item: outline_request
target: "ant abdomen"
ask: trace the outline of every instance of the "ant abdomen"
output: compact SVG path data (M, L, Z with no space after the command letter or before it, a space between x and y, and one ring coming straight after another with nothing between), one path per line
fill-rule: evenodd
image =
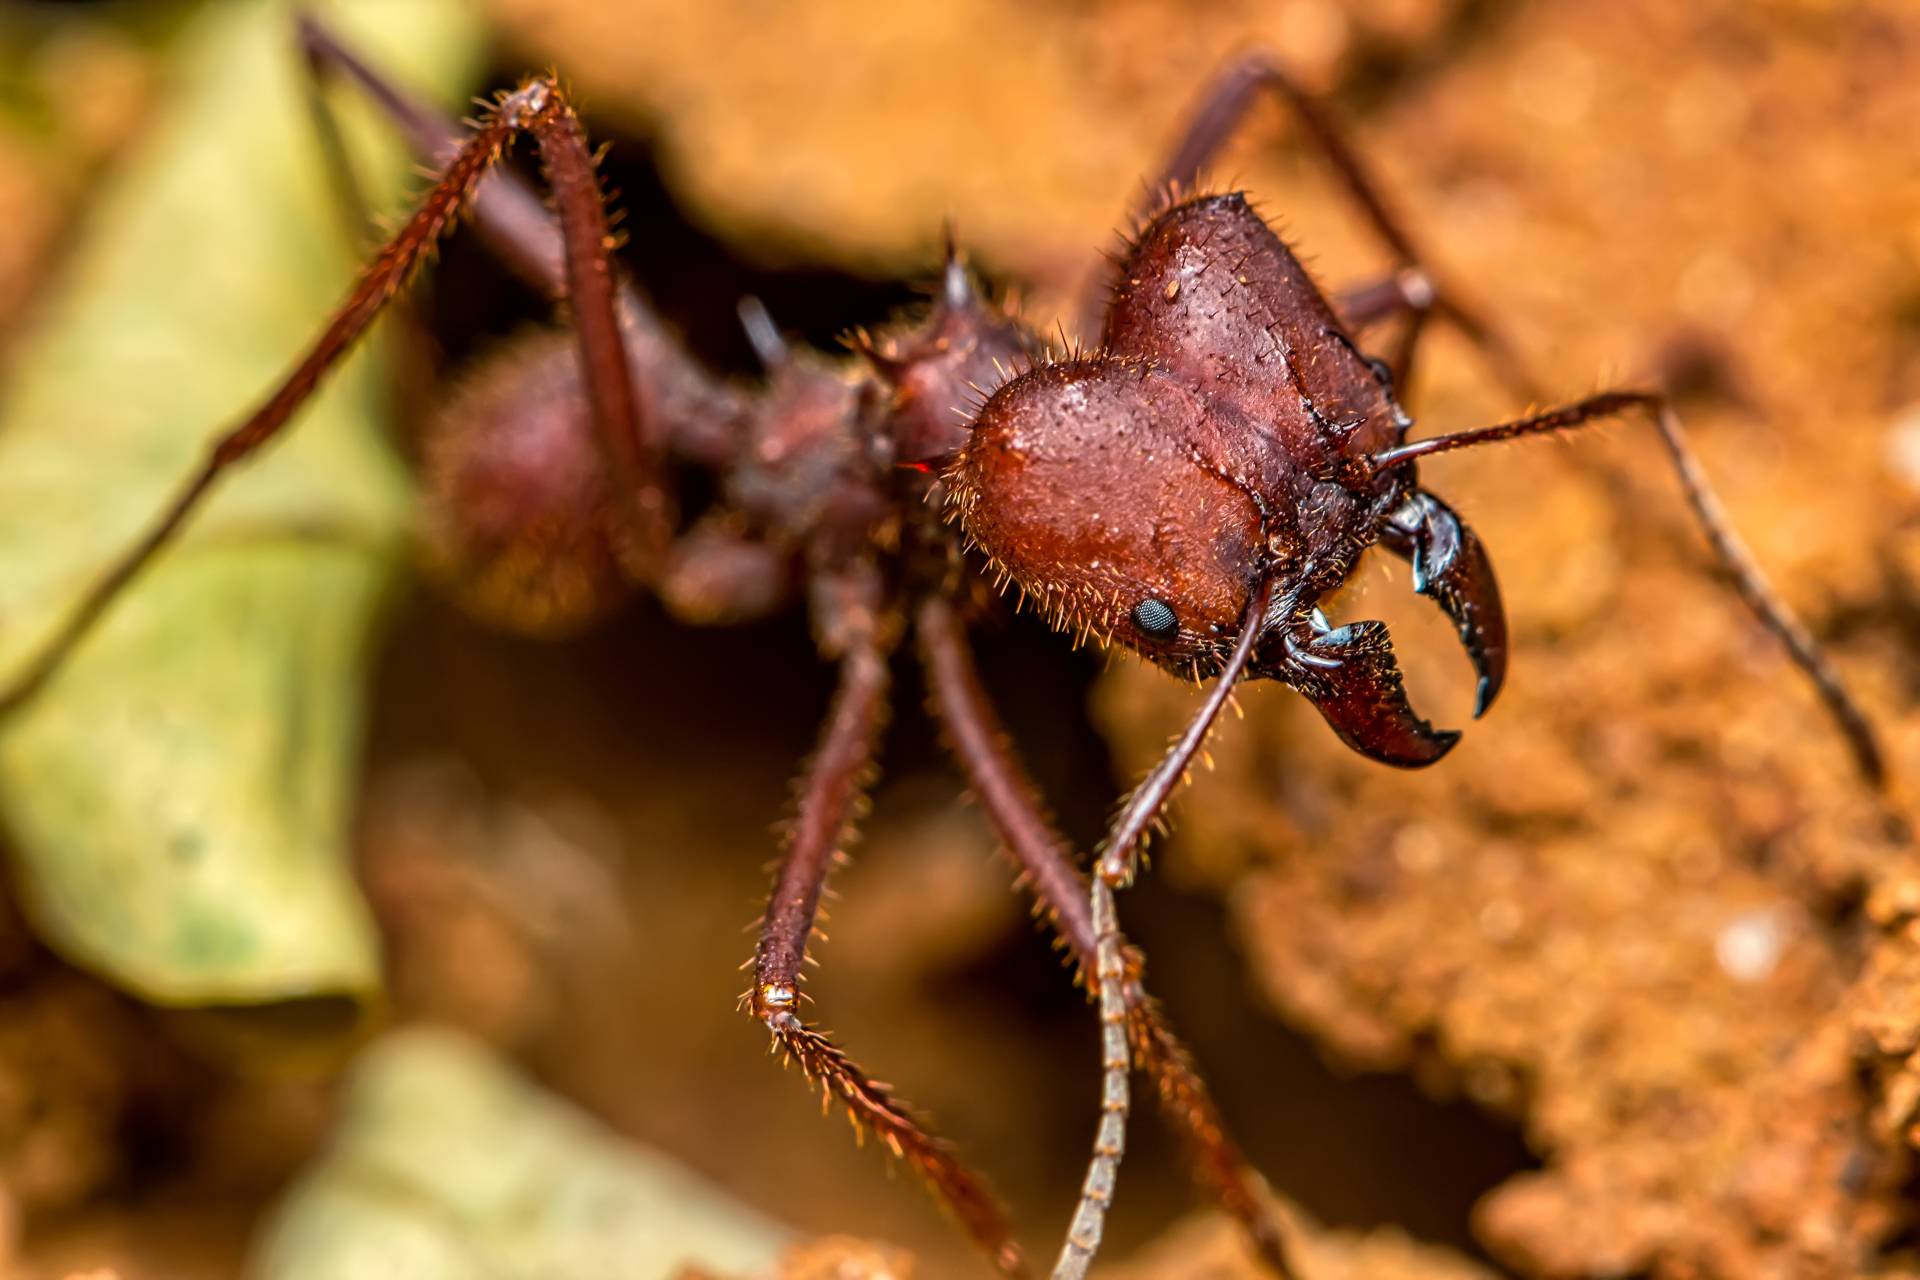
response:
M479 364L427 425L421 444L425 555L429 569L467 610L496 625L540 635L566 635L587 626L626 598L637 573L636 548L622 520L579 377L577 350L570 335L558 331L527 336Z

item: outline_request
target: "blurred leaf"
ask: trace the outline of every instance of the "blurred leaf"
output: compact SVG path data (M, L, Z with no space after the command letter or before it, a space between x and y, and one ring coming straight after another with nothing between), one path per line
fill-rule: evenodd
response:
M49 686L0 729L0 799L25 903L42 934L68 956L151 1000L188 1006L373 995L379 979L374 931L345 857L345 803L355 774L370 624L394 568L406 509L404 480L380 433L389 402L377 358L355 357L265 458L233 474L181 539L115 607ZM357 265L320 166L287 6L212 4L180 39L163 107L130 161L99 199L42 330L19 346L0 422L0 679L19 667L108 559L141 531L215 438L271 388L343 293ZM477 35L456 0L348 0L322 9L408 81L457 97L477 62ZM376 122L338 94L362 181L384 208L401 199L410 163Z
M291 1192L260 1235L247 1273L256 1280L367 1280L374 1277L445 1280L483 1275L502 1280L634 1280L678 1274L688 1262L718 1271L764 1271L785 1241L782 1229L700 1182L678 1164L618 1140L586 1116L526 1083L476 1041L452 1032L416 1029L391 1034L368 1050L352 1074L334 1148Z

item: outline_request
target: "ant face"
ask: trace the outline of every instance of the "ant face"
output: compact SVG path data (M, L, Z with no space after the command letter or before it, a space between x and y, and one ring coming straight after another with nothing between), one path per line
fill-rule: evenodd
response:
M1169 669L1200 676L1220 671L1244 626L1256 628L1248 673L1284 682L1309 697L1348 745L1387 764L1422 765L1441 758L1459 734L1432 729L1408 704L1384 623L1330 626L1316 606L1351 575L1362 552L1377 541L1414 562L1415 588L1434 597L1454 620L1480 676L1478 711L1490 704L1505 672L1505 636L1498 591L1480 543L1439 500L1418 489L1411 464L1375 468L1368 455L1398 443L1407 426L1378 367L1360 356L1290 253L1239 197L1224 195L1177 205L1149 224L1121 266L1102 353L1032 368L990 396L946 475L961 522L996 570L1037 601L1055 627L1122 643ZM1245 618L1258 586L1269 582L1264 617Z
M1139 362L1094 359L1039 368L1015 380L989 400L948 477L963 524L998 568L1035 599L1056 626L1116 640L1173 669L1211 671L1224 659L1249 598L1250 566L1262 561L1265 523L1257 499L1196 453L1196 440L1210 425L1205 404L1188 386Z

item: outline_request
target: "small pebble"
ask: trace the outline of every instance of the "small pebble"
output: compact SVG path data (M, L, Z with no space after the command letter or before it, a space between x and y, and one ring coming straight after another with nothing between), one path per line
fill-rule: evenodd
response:
M1741 913L1721 929L1715 940L1715 956L1722 970L1736 981L1750 983L1762 981L1775 972L1785 944L1785 930L1777 912L1770 908Z
M1914 403L1897 410L1889 427L1886 440L1887 460L1894 472L1912 488L1920 491L1920 403Z

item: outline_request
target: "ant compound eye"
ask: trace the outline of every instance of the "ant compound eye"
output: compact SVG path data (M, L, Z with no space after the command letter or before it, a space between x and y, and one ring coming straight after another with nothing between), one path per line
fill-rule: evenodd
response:
M1179 632L1179 620L1173 609L1163 601L1156 598L1147 598L1134 606L1130 614L1131 620L1138 631L1149 638L1160 640L1170 639Z
M1393 374L1391 366L1384 360L1378 357L1368 357L1366 361L1377 383L1390 391L1393 389Z

